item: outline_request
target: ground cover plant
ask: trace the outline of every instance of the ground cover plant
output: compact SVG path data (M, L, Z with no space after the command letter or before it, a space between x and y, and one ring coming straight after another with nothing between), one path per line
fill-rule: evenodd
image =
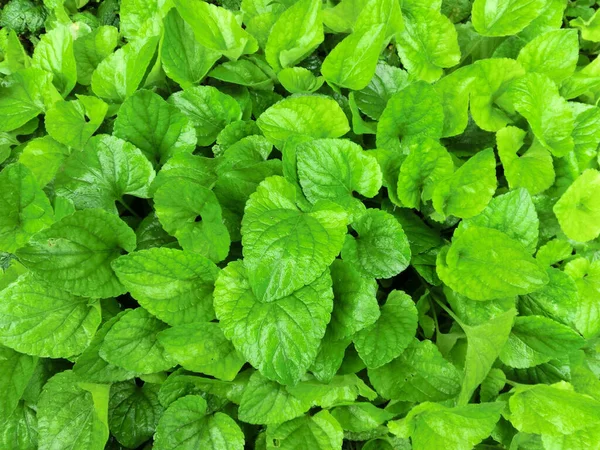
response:
M600 13L594 0L224 0L211 3L195 0L13 0L0 2L0 433L0 449L313 450L462 450L477 449L587 450L600 448L600 175L597 164L600 139Z

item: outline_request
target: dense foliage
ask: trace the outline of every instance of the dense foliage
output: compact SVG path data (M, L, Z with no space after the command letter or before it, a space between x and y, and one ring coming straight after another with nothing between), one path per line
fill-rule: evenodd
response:
M228 0L214 4L197 0L12 0L0 2L0 351L0 449L18 449L295 450L467 450L471 449L592 450L600 443L600 175L597 164L600 139L600 17L595 0Z

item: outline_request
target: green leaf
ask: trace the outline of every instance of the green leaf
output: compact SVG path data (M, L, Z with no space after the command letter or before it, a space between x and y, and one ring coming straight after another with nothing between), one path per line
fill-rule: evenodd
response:
M488 131L497 131L513 121L505 111L512 108L505 92L513 81L522 77L526 73L521 65L512 59L502 58L493 58L478 61L471 67L475 78L470 88L470 111L474 121L482 129Z
M391 432L400 436L406 437L405 432L411 437L413 450L426 450L432 448L444 448L450 450L467 450L471 449L490 435L499 419L504 406L503 402L496 403L473 404L451 408L431 403L424 403L412 409L405 419L390 423L388 426Z
M389 295L386 302L381 308L381 314L375 323L359 331L353 339L356 350L369 369L375 369L388 363L399 356L412 342L417 329L417 310L411 297L402 291L393 290Z
M36 67L31 67L19 71L6 78L0 89L0 114L3 119L0 123L0 132L13 131L24 125L61 99L60 95L52 84L52 75Z
M557 358L563 357L582 347L586 343L583 338L569 327L542 316L525 316L517 318L507 342L500 354L501 361L506 365L517 368L525 368L535 366Z
M357 90L365 88L369 83L376 69L381 48L386 45L385 24L377 24L363 31L357 31L351 34L336 46L326 57L320 71L328 82L348 89Z
M537 73L529 73L525 77L513 82L509 90L508 94L512 99L516 110L526 118L534 134L541 144L556 156L561 158L573 149L574 143L571 134L573 130L573 114L565 99L559 95L557 87L547 76Z
M300 442L308 448L322 450L341 450L344 436L342 428L332 415L328 411L324 410L312 416L307 415L284 423L280 425L267 429L267 449L292 450L297 448L297 444Z
M64 98L71 92L77 81L77 72L76 63L73 46L73 37L70 29L66 26L58 26L41 36L40 42L36 45L32 59L32 66L40 68L52 74L52 80L54 85Z
M365 114L373 119L379 119L385 108L390 98L405 87L408 82L408 75L404 70L379 62L375 72L369 83L364 89L352 93L358 108Z
M369 387L355 374L347 374L345 375L336 375L327 383L320 382L315 378L305 376L303 380L294 386L287 386L287 390L298 398L312 400L312 404L323 408L327 408L341 404L354 401L360 396L373 400L377 397L377 393Z
M280 71L277 75L278 80L287 91L293 94L302 94L300 93L308 94L316 91L320 89L324 82L323 77L317 77L309 70L302 67L290 67Z
M390 278L405 270L409 265L411 257L409 242L399 222L389 213L375 209L367 209L351 226L356 231L358 238L347 234L342 251L342 258L347 262L353 265L364 274L376 278Z
M516 34L522 30L539 16L546 4L546 0L475 0L473 5L472 14L472 18L473 24L477 32L485 36L506 36Z
M161 56L162 66L167 76L179 84L182 88L186 89L200 83L220 56L219 52L204 46L195 39L192 27L182 19L177 10L173 7L164 19L164 34L161 49Z
M243 59L243 60L225 62L212 69L208 76L218 80L249 87L256 89L272 89L273 85L273 81L270 76L250 60Z
M333 294L331 288L331 279L327 270L309 285L302 287L289 295L270 302L260 302L252 292L245 269L241 262L231 262L220 274L215 286L214 303L216 313L225 335L253 366L259 369L264 376L284 384L295 384L311 365L316 356L328 322L333 304Z
M442 135L444 115L439 96L432 86L422 81L418 81L409 85L391 97L381 115L377 128L377 147L396 152L402 152L401 143L412 138L419 138L430 137L438 140Z
M439 253L437 259L437 272L441 280L453 290L474 300L489 300L517 295L523 295L540 289L548 283L548 276L545 270L530 254L521 243L511 238L506 234L495 229L471 226L453 240L452 245Z
M233 242L241 239L240 231L242 218L247 200L251 194L255 192L259 184L268 177L282 174L282 162L277 159L268 159L272 150L272 144L262 136L251 135L241 139L226 149L218 160L216 170L218 177L213 189L223 210L224 221L230 233Z
M287 296L317 279L333 261L341 250L346 230L346 213L336 205L328 202L319 202L308 212L301 211L297 204L296 191L293 185L281 177L269 177L259 185L255 193L251 195L247 203L242 224L242 239L245 268L254 293L259 301L268 302Z
M538 36L530 42L521 50L517 59L527 72L540 73L546 75L553 81L558 84L571 76L575 71L578 59L578 40L577 31L562 29L547 32Z
M121 107L114 125L114 135L131 143L141 150L150 161L156 164L163 164L174 155L180 153L192 153L196 146L196 133L189 119L176 108L165 101L158 95L146 90L140 90L126 100Z
M38 450L38 436L36 410L22 402L21 402L10 417L3 423L3 427L0 431L0 444L8 448L16 445L21 450Z
M527 311L527 315L539 315L544 316L566 325L575 326L577 313L580 304L576 282L566 273L552 267L548 267L547 271L549 278L549 282L545 287L540 290L519 298L519 307L521 311ZM543 262L544 256L538 251L536 258L538 261Z
M82 297L78 297L38 281L30 275L25 275L0 293L0 342L20 352L33 355L56 358L64 358L79 354L88 346L101 321L100 303Z
M509 126L501 129L497 132L496 137L499 157L504 169L504 174L511 189L524 188L528 190L531 195L536 195L551 187L555 179L555 174L552 157L549 151L536 140L524 153L518 154L524 143L526 132L516 127Z
M5 423L13 413L19 414L18 404L24 393L38 363L38 358L19 353L10 348L0 346L0 395L4 401L0 405L0 423Z
M99 352L104 340L105 336L115 323L117 323L126 312L124 311L107 321L101 326L93 337L89 345L77 359L73 368L73 372L80 378L87 381L100 383L124 381L133 378L135 373L112 364L106 361L100 357Z
M205 323L199 322L175 326L158 333L158 341L164 348L167 355L185 369L206 374L227 381L233 380L241 368L245 364L245 360L239 355L231 343L227 340L218 324L209 322Z
M110 267L110 263L120 255L122 251L133 251L135 247L135 234L124 222L114 215L98 209L86 209L65 217L48 228L35 235L28 244L17 251L18 260L37 276L59 288L64 289L74 294L96 298L105 298L122 294L126 291Z
M600 174L597 170L587 169L569 187L556 203L553 210L559 222L561 228L568 237L576 241L585 242L595 239L600 233Z
M516 388L509 401L510 413L509 418L514 427L523 432L556 436L572 434L585 428L596 426L600 421L600 403L585 395L575 393L572 386L564 381L553 385L545 385L541 384L530 386L522 385Z
M376 369L368 369L369 379L376 390L382 397L389 399L418 402L429 401L441 401L455 397L461 389L460 373L451 363L444 359L435 345L430 340L420 341L415 339L401 355L389 363Z
M160 419L156 431L154 445L155 450L192 450L196 449L219 450L244 450L244 434L234 420L226 414L219 412L206 416L207 403L203 398L197 395L189 395L179 399L170 405Z
M173 326L213 320L214 316L212 304L214 284L219 270L211 261L199 254L180 250L159 247L134 252L120 257L112 262L112 267L119 279L139 304L156 317Z
M595 42L600 42L600 14L596 13L592 14L587 20L582 17L578 17L570 21L570 25L581 30L582 38L588 41Z
M255 53L258 49L258 45L254 37L240 26L232 12L224 8L198 0L189 1L185 0L173 0L180 15L191 27L197 40L202 46L220 53L231 60L237 60L241 55Z
M577 329L587 338L594 336L600 331L600 302L598 302L598 296L600 292L600 264L597 260L592 262L585 258L579 257L568 263L565 267L565 272L575 280L579 299L578 304L577 316L575 320Z
M0 197L0 250L9 252L13 252L27 243L31 236L51 225L54 221L52 208L45 194L40 188L33 174L26 166L18 163L4 167L0 174L0 183L3 187Z
M459 237L461 232L472 226L482 227L495 229L504 233L513 239L521 243L530 253L534 253L537 247L539 230L539 220L531 197L525 189L518 189L499 196L492 199L486 208L478 215L468 219L463 220L455 232L454 237Z
M339 406L331 410L332 416L336 419L342 428L347 431L358 432L365 432L376 428L388 420L393 418L394 414L388 412L382 409L378 408L374 404L366 403L357 403L350 405Z
M221 208L214 193L197 182L181 178L174 178L161 185L154 194L155 210L161 224L168 233L175 236L184 250L200 253L214 262L219 262L226 258L229 251L230 237L227 229L223 222Z
M298 417L305 413L311 406L311 402L303 398L303 396L295 396L290 393L286 387L265 378L259 372L255 372L251 377L242 395L239 410L239 419L247 423L254 424L278 424Z
M117 45L118 41L118 29L112 26L103 25L93 30L89 33L78 37L73 44L73 50L75 57L78 83L87 86L91 84L93 72L102 61L111 54Z
M108 56L100 62L92 75L91 82L92 91L98 96L111 102L121 103L127 98L135 93L146 76L146 72L155 56L158 42L158 36L146 38L141 38L127 44Z
M337 340L346 338L371 325L380 317L380 311L376 296L377 290L377 285L375 281L364 276L351 264L341 260L335 260L330 267L333 284L334 302L334 307L328 328L332 339Z
M96 131L102 123L108 110L108 105L98 98L90 96L77 95L78 100L70 101L60 101L47 111L45 120L46 130L56 141L79 150L82 149L88 140Z
M398 177L397 188L398 198L403 205L410 208L419 208L422 201L426 202L431 199L435 185L453 174L454 164L448 151L435 139L425 138L407 146L409 150L408 156L402 163Z
M326 383L331 381L341 366L343 362L346 350L351 342L351 338L345 338L338 340L333 339L331 332L327 331L321 341L317 355L310 369L314 376L320 381Z
M258 119L257 124L263 133L277 148L281 149L288 138L297 135L306 135L316 139L321 138L335 138L343 136L350 130L348 120L340 107L335 100L324 96L300 96L287 98L275 104L262 113Z
M137 373L148 374L165 370L172 368L175 364L171 362L157 338L158 333L166 329L167 325L152 316L141 307L127 312L112 326L106 335L99 351L100 356L108 362L112 364Z
M405 29L396 36L398 53L403 64L407 71L418 80L423 80L427 82L434 82L442 76L444 68L449 68L459 64L461 55L457 34L452 22L437 9L429 8L411 8L405 11L403 6Z
M159 2L155 2L151 0L121 0L119 14L120 22L119 24L121 32L129 42L139 37L156 34L156 29L163 9L167 8L168 2L163 1Z
M315 203L320 200L330 200L345 208L350 213L363 211L362 204L352 195L355 191L364 197L371 198L378 194L382 181L382 174L376 159L364 152L360 146L348 140L330 139L320 139L299 144L296 148L297 168L299 181L305 195L310 202Z
M163 408L160 404L158 398L159 385L146 383L142 387L138 387L134 381L112 384L110 390L108 424L111 432L116 438L119 443L128 448L134 448L141 445L152 437L160 416L163 412Z
M468 345L465 359L464 374L461 390L458 400L458 405L465 405L469 402L472 395L475 390L486 378L492 369L494 363L498 357L508 338L517 312L512 308L507 311L498 315L490 320L474 326L470 326L462 323L459 324L466 336Z
M475 73L474 66L469 65L456 70L439 80L434 86L436 91L440 97L444 113L444 124L442 136L445 137L455 136L464 132L467 127L469 120L469 100L471 87L475 79Z
M265 51L266 60L275 71L295 65L315 50L324 38L321 11L322 3L317 0L299 0L282 13L272 27L266 44Z
M94 208L100 208L116 214L118 212L115 202L124 203L123 196L128 195L144 198L149 198L148 188L154 177L154 171L151 164L141 151L128 142L112 136L104 135L98 135L90 139L82 151L73 153L66 161L61 172L56 177L56 193L71 200L77 209Z
M433 204L437 212L443 216L450 215L466 219L477 215L483 211L490 201L497 188L496 171L496 160L492 149L486 149L472 157L447 178L439 182L434 189L432 195Z
M109 436L108 421L107 417L110 385L105 385L86 383L81 383L72 371L65 371L54 376L45 385L37 406L37 411L39 431L39 449L68 448L75 450L100 450L104 449Z
M242 115L240 107L233 97L223 93L211 86L194 86L174 94L169 98L169 102L181 111L190 121L196 130L198 145L203 146L207 146L215 142L218 134L229 124L241 119Z

